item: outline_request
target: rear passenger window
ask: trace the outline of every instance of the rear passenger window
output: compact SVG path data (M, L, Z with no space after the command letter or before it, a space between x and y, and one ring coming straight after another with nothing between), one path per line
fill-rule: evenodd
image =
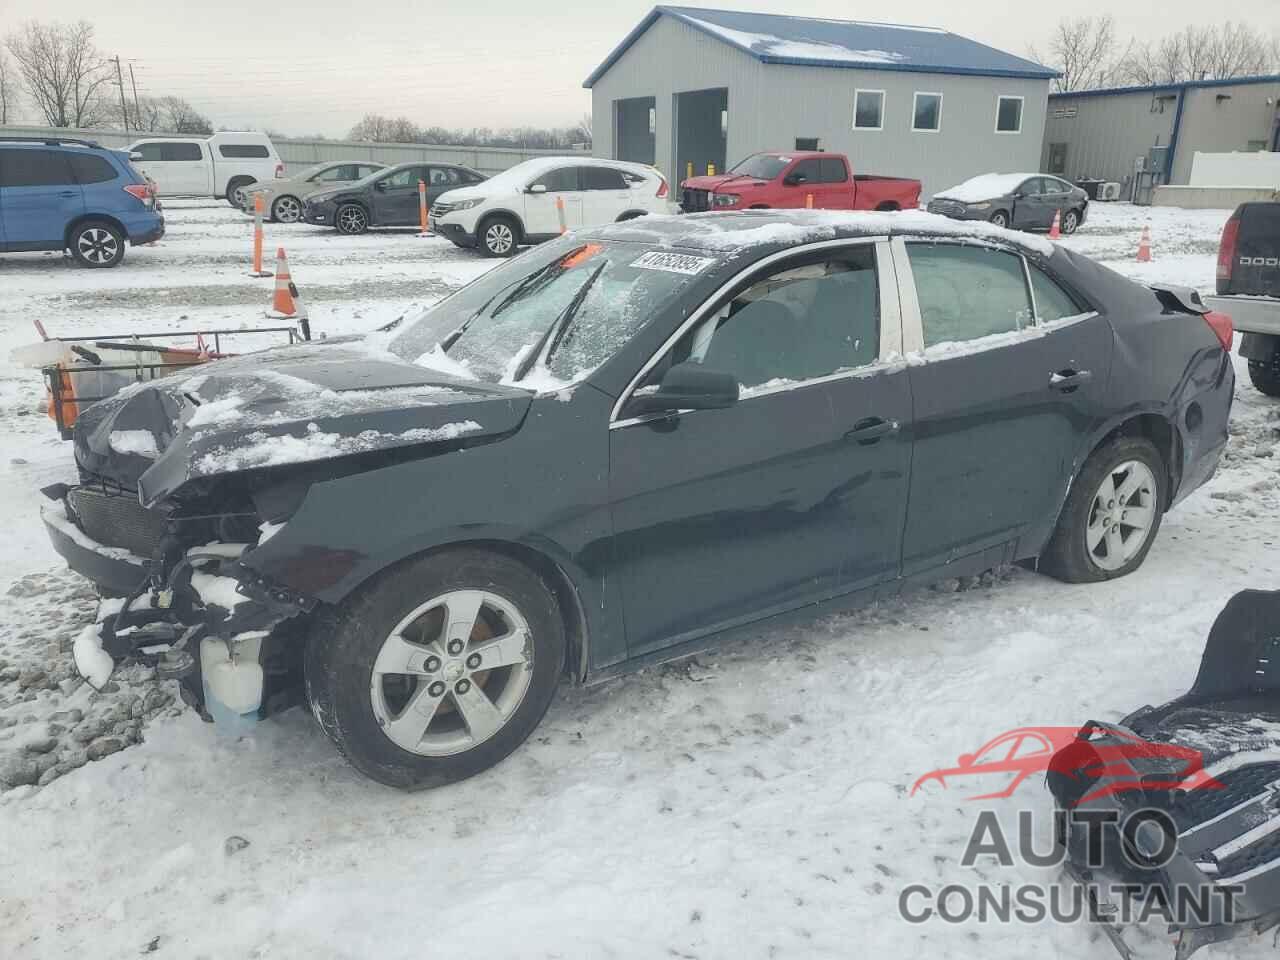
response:
M733 373L745 391L816 379L875 362L879 352L879 302L874 248L866 245L793 264L754 282L683 336L672 352L671 364L693 361L719 371Z
M77 182L84 185L106 182L116 179L117 173L114 167L103 157L85 154L69 154L68 158L74 176Z
M846 182L848 178L844 161L836 156L829 158L822 158L819 162L822 183L839 183Z
M945 343L971 341L996 334L1016 331L1030 325L1033 317L1022 259L1014 254L988 247L953 244L910 243L907 247L922 320L925 348Z
M624 190L629 188L620 170L596 167L585 167L580 172L581 190Z
M265 145L257 144L220 144L219 149L220 155L225 158L243 158L264 159L270 157L270 153Z
M41 149L0 149L0 186L9 187L63 186L75 184L66 155L60 151Z
M1037 317L1040 323L1047 323L1084 313L1088 310L1080 304L1065 290L1034 265L1029 265L1029 270Z
M789 178L795 178L798 183L802 177L804 183L813 184L822 182L822 173L819 159L808 159L797 162L789 174Z
M430 169L430 179L429 183L433 186L450 185L458 185L461 181L458 170L450 167L436 167Z

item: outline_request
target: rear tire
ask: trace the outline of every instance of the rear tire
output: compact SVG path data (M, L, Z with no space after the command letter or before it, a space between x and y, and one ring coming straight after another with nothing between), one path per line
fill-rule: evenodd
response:
M499 215L485 219L477 229L477 246L486 257L505 258L516 254L520 239L520 227L512 217Z
M246 198L243 190L254 181L247 177L235 177L227 184L226 198L230 205L238 209L246 209Z
M1140 567L1156 538L1167 499L1168 470L1157 448L1143 437L1120 437L1100 447L1090 456L1074 480L1055 529L1038 567L1044 572L1065 582L1097 582L1125 576Z
M74 258L83 266L93 268L109 268L117 266L123 260L125 253L125 242L123 234L110 223L100 220L91 220L77 225L71 232L69 240L69 247Z
M1280 357L1274 357L1268 361L1259 361L1249 360L1248 365L1249 377L1254 387L1260 392L1271 397L1280 397Z
M553 699L564 664L566 636L559 608L549 588L531 569L501 553L462 547L414 558L380 575L315 625L305 651L305 676L309 703L318 722L353 766L378 782L405 789L439 786L465 779L498 763L518 747L538 725Z

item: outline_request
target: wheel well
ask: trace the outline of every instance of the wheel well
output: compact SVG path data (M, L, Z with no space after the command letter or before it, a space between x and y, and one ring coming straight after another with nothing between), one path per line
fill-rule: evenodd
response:
M1129 419L1114 428L1098 442L1090 453L1119 437L1138 437L1147 439L1155 446L1166 466L1168 483L1164 508L1168 509L1181 477L1181 441L1177 432L1167 419L1157 414L1143 414Z
M80 226L89 222L104 222L115 228L127 240L129 236L128 231L120 221L111 216L103 214L88 214L78 217L69 223L64 233L64 249L70 248L72 233Z
M617 218L616 222L622 222L638 218L647 215L648 211L642 210L628 210L622 214Z
M885 212L892 212L901 210L900 204L895 201L883 201L875 207L876 211Z
M238 185L249 184L254 182L254 178L243 175L237 175L230 178L227 183L224 193L224 198L229 197L233 189Z
M504 219L510 222L515 229L517 242L523 239L525 231L521 219L513 213L505 210L487 212L477 223L476 234L478 238L488 223L496 219Z
M746 209L770 209L769 205L765 204L753 204Z

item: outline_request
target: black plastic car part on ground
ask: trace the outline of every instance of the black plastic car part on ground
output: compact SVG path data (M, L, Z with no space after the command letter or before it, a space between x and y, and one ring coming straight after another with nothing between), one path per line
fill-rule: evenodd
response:
M204 631L189 641L223 678L261 666L265 690L301 690L344 753L367 774L401 786L448 782L502 759L548 706L547 664L578 682L692 652L739 628L856 606L928 580L1030 558L1066 580L1120 577L1143 562L1163 512L1211 476L1224 445L1234 378L1222 331L1212 330L1192 292L1147 289L1041 239L924 216L770 212L646 219L564 236L500 266L435 307L374 338L335 340L223 360L134 389L82 412L74 439L82 490L57 490L46 523L68 561L90 577L116 562L115 582L147 569L127 610L107 620L102 641L117 656L136 611ZM193 702L219 697L199 658L182 680ZM262 696L237 711L264 714L289 698ZM148 638L143 655L164 659L167 648Z
M1092 723L1083 728L1080 741L1055 755L1048 781L1069 826L1058 837L1065 846L1071 878L1097 889L1125 889L1140 902L1161 902L1171 909L1176 959L1183 960L1204 945L1261 932L1280 924L1280 666L1280 592L1245 590L1232 598L1214 622L1194 685L1187 694L1158 707L1145 706L1114 726ZM1088 825L1107 813L1119 824L1146 818L1146 826L1127 833L1119 828L1093 833ZM1199 771L1174 770L1175 779L1185 777L1177 788L1170 787L1170 761L1183 753L1195 755ZM1108 749L1137 741L1151 747L1146 756L1128 748L1126 763L1105 762ZM1132 955L1121 930L1109 925L1110 936L1126 960ZM1178 903L1206 909L1177 912Z

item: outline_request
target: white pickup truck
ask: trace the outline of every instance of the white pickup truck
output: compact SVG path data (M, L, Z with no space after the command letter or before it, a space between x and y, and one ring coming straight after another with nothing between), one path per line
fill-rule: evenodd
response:
M233 206L242 207L244 188L255 182L284 176L284 166L269 138L265 134L253 132L221 132L207 138L173 136L142 139L129 146L134 166L154 182L159 197L184 196L226 198Z
M1258 390L1270 396L1280 397L1280 201L1256 201L1240 204L1224 227L1218 257L1216 295L1204 297L1205 304L1213 310L1229 314L1236 330L1243 333L1239 353L1247 360L1250 379Z

